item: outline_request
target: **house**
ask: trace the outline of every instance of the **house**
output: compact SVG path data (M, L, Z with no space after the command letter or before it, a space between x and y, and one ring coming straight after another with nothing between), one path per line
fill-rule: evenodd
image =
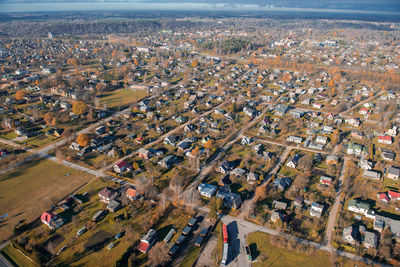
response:
M379 180L381 176L381 174L379 172L371 170L364 170L363 175L363 177L370 179L377 180Z
M302 137L294 136L289 136L285 139L289 142L292 142L298 144L300 144L302 141Z
M392 144L392 137L390 136L384 135L380 135L382 136L378 136L378 143L390 145Z
M357 131L353 130L351 133L351 136L352 138L360 140L363 139L364 135L362 132Z
M152 229L150 229L140 240L140 242L137 248L140 252L145 253L147 253L154 243L157 241L158 237L156 230Z
M338 164L339 160L339 157L336 155L328 155L326 158L326 163L329 164Z
M175 120L176 122L181 123L186 123L188 121L188 117L184 116L178 116Z
M387 194L385 193L378 193L377 196L378 200L379 200L387 204L387 202L388 204L390 200Z
M132 201L136 199L137 195L137 190L135 188L131 187L129 187L126 191L126 193L125 193L128 199Z
M374 230L376 230L380 232L386 227L391 231L396 239L399 239L400 237L400 221L398 220L383 216L384 215L376 215L374 221Z
M52 229L56 229L62 226L63 224L64 223L62 218L55 214L51 212L44 212L41 216L41 222L45 224Z
M347 150L347 154L354 155L358 155L358 156L363 154L367 154L367 152L364 146L361 145L356 143L349 143L348 146Z
M78 143L74 142L72 142L70 146L70 149L78 151L80 151L81 147Z
M274 180L274 186L283 191L289 186L292 182L291 178L285 177L283 178L279 178Z
M247 172L243 169L241 168L234 168L236 169L232 170L231 174L232 174L238 177L242 177L246 175Z
M287 208L287 203L283 201L275 200L273 202L273 206L275 209L282 210L286 210Z
M364 237L364 241L363 243L364 247L368 248L376 248L378 243L378 234L374 232L370 231L365 231Z
M140 158L148 160L146 159L148 159L152 157L153 153L151 151L144 148L140 148L138 151L138 154Z
M294 156L290 158L286 164L286 166L287 166L291 168L296 168L298 163L298 161L300 158L301 157L300 154L295 154Z
M326 176L321 176L320 179L320 183L324 185L331 185L333 180L333 178Z
M120 174L126 172L128 172L132 170L132 168L129 164L122 160L123 161L121 161L114 165L114 171Z
M304 197L300 196L296 196L294 199L293 203L296 208L302 208L304 199Z
M362 158L359 163L360 168L364 170L372 170L373 168L373 162L368 160L364 158Z
M350 226L343 229L342 237L342 240L347 243L349 243L353 245L357 243L359 239L358 236L359 235L358 232L357 228L353 226Z
M382 155L381 153L383 159L389 161L394 161L394 160L396 156L396 153L395 155L394 151L387 149L381 149L382 153Z
M259 180L259 174L253 172L249 172L247 175L247 183L248 181L251 185L252 184L257 181Z
M217 190L217 187L213 185L201 183L198 186L198 190L200 193L200 195L205 197L210 198L214 195Z
M388 191L388 195L390 199L396 201L400 201L400 193L398 192L392 191Z
M98 194L100 202L101 201L108 204L111 201L118 197L119 193L115 189L108 187L104 187Z
M115 212L120 208L120 204L119 202L115 200L111 200L109 204L108 203L107 208L109 211L114 213Z
M318 204L320 203L313 202L311 205L310 212L310 216L316 217L320 218L322 214L324 209L324 205L322 204Z
M226 173L230 171L234 168L234 166L233 162L225 161L219 166L219 167L217 171L221 173Z
M240 195L231 192L229 186L225 187L223 187L217 192L216 197L224 200L224 204L228 209L235 210L239 208L242 202Z
M314 103L313 102L312 107L316 109L321 109L322 108L322 104L316 103Z
M178 157L174 155L168 155L163 158L163 159L158 162L158 166L159 165L163 168L169 168L174 164L178 162Z
M361 214L365 216L370 218L373 217L374 213L374 212L370 210L370 204L363 202L359 200L349 200L348 205L348 210L356 213Z
M169 135L169 136L165 138L163 142L168 145L170 145L175 146L176 138L174 135Z
M252 138L244 136L243 138L242 136L241 143L243 145L248 145L252 142Z
M398 180L400 177L400 168L393 166L392 166L388 168L387 173L387 177L394 180Z
M319 144L326 145L328 140L328 138L323 136L317 136L315 140L315 142Z

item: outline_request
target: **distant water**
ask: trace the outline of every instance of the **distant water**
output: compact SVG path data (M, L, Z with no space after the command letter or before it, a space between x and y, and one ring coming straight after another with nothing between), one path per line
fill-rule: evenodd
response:
M96 11L141 10L190 10L197 11L201 10L208 11L261 11L272 12L279 11L283 12L318 13L339 13L371 15L381 15L400 16L400 12L371 11L359 10L318 9L296 8L286 8L260 7L256 5L243 5L229 6L222 4L189 3L161 3L127 2L119 2L67 2L47 3L0 3L0 13L29 12L70 11Z

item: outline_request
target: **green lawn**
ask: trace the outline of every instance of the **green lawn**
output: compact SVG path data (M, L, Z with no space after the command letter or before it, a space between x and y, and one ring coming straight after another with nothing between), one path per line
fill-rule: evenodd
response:
M30 222L41 215L41 213L49 209L52 204L57 203L73 191L93 178L93 176L78 170L69 168L49 160L40 160L32 162L0 176L0 209L1 213L8 213L8 218L1 227L0 236L0 240L8 239L12 234L14 226L20 222Z
M181 264L179 265L182 267L188 267L192 266L199 253L201 248L193 246L187 253L184 258Z
M251 266L264 266L279 267L277 266L288 267L292 266L294 267L301 266L308 267L317 266L321 267L326 266L332 266L328 253L317 250L311 254L295 250L291 250L284 248L279 248L274 246L270 243L269 238L275 238L265 233L257 232L253 232L248 235L247 239L247 243L250 247L254 262ZM341 259L345 266L355 266L345 259Z
M19 136L13 131L7 131L9 132L4 132L0 134L0 137L8 140L11 140Z
M35 267L39 266L38 264L34 263L31 261L20 252L18 251L13 247L9 244L1 250L1 252L10 262L10 263L14 264L18 266L29 267Z
M113 108L115 107L128 105L133 103L147 96L147 92L142 90L141 90L119 89L111 92L107 92L104 96L100 98L102 103L106 104L108 108Z

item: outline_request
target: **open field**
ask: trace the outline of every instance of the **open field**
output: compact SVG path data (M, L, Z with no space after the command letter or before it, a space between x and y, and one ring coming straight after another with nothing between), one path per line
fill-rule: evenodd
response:
M332 266L329 254L318 250L306 253L295 249L291 250L287 248L277 247L271 244L268 238L275 238L265 233L257 232L253 232L248 235L247 240L247 244L248 244L252 254L254 262L251 266L269 266L274 267L283 266L287 267L294 266ZM344 264L341 266L354 266L354 264L343 258L340 258L339 261Z
M10 244L9 244L1 250L1 252L12 264L16 264L17 266L36 267L40 265L34 263L31 261L15 248Z
M90 180L93 176L78 170L71 169L48 160L42 160L29 163L22 169L18 169L10 172L0 177L0 214L8 213L8 218L0 224L0 240L4 240L10 237L13 233L14 226L20 223L26 223L31 221L40 216L41 213L49 208L52 204L56 204L71 192Z
M120 89L119 89L114 91L105 93L105 95L101 98L101 102L107 105L108 108L113 108L115 107L128 105L133 103L146 96L148 94L144 91L140 90Z

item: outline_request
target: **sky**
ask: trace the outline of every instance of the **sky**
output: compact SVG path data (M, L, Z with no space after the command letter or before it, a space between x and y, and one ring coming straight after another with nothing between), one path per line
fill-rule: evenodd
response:
M4 12L55 11L64 11L105 10L258 10L273 10L284 8L296 10L304 9L317 12L321 11L338 10L360 10L370 12L375 14L383 12L388 13L400 13L400 0L0 0L0 12Z

